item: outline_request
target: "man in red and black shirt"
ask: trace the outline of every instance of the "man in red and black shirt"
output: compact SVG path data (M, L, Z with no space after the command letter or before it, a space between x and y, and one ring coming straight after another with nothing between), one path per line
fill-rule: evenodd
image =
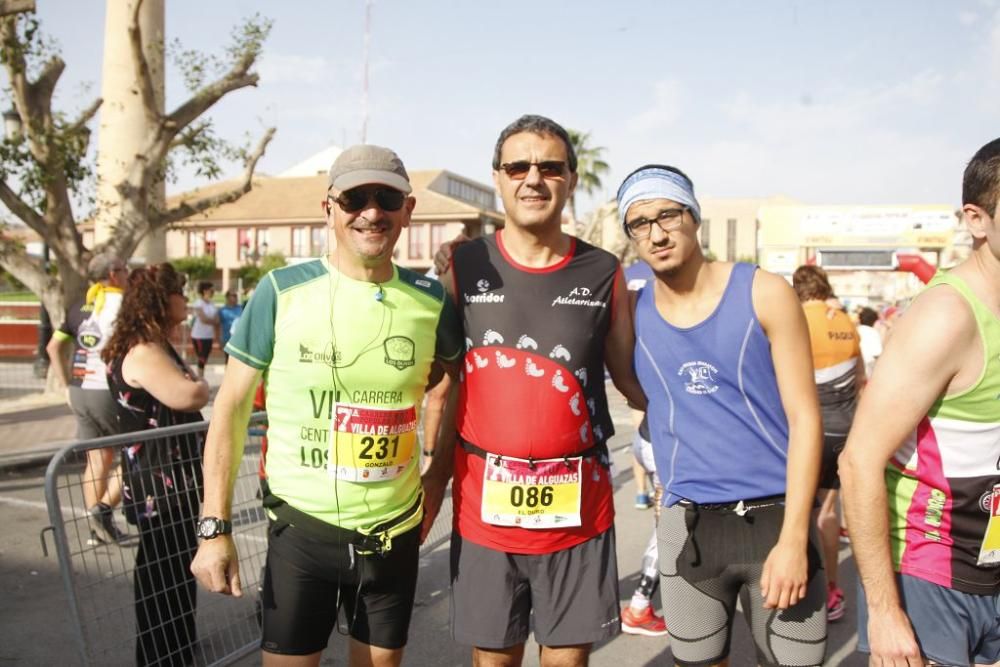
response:
M642 409L646 402L631 370L633 332L622 270L615 256L561 232L562 211L577 182L576 157L565 129L541 116L523 116L501 132L493 158L494 179L505 206L505 227L497 233L456 247L450 272L441 277L461 310L466 346L457 420L460 444L454 453L454 531L452 541L452 632L456 641L474 646L474 665L519 664L529 630L529 613L534 610L535 636L542 649L541 664L586 664L591 644L617 634L620 626L613 522L614 514L606 441L614 434L605 391L604 367L628 399ZM436 452L427 476L444 484L451 471L450 452Z

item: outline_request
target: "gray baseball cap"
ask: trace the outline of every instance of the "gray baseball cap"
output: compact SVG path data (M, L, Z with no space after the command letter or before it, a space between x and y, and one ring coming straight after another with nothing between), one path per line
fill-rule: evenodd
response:
M333 187L342 192L362 185L373 184L384 184L408 194L412 191L406 170L399 156L390 149L378 146L362 144L350 147L343 151L334 162L329 171L328 187Z

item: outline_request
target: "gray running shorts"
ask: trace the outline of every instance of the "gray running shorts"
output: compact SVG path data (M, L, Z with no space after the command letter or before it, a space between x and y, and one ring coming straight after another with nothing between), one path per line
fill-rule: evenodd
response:
M826 645L826 582L821 569L815 534L811 532L807 553L809 578L806 597L788 610L764 609L760 583L764 562L777 540L784 514L783 503L752 510L742 517L732 511L716 511L678 505L662 509L658 527L663 615L668 628L674 661L679 665L701 665L719 662L729 656L732 625L738 597L755 643L757 664L768 666L786 665L806 666L823 664ZM739 664L751 657L740 655Z
M87 440L105 436L115 435L119 433L115 402L110 392L106 389L84 389L72 385L69 389L70 395L70 404L77 421L77 440Z
M1000 596L969 594L942 586L913 576L897 575L896 579L902 603L909 618L924 657L942 665L992 664L1000 659ZM868 636L868 618L866 598L859 582L858 627L858 651L870 654Z
M617 635L620 628L620 617L614 527L577 546L547 554L513 554L497 551L463 539L457 531L453 532L451 546L451 623L453 639L460 643L486 649L508 648L525 642L529 634L529 619L534 611L534 637L539 645L556 647L593 643Z

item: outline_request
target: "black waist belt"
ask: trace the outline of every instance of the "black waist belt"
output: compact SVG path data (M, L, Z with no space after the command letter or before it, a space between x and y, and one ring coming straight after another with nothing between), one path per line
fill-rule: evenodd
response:
M566 455L562 457L565 460L578 457L586 458L591 457L599 457L599 461L604 467L609 467L609 453L606 444L602 442L587 449ZM467 452L493 463L498 464L505 458L522 458L520 457L506 457L502 455L489 452L459 437L459 442L462 448ZM534 468L534 462L540 460L547 460L558 459L559 457L546 457L546 459L529 457L521 460L527 460L531 468Z
M785 500L785 495L777 495L761 498L741 500L733 502L723 503L699 503L685 499L678 501L679 505L699 511L726 512L733 512L741 516L751 511L784 504Z
M422 494L411 507L400 515L386 522L376 525L368 534L330 524L297 509L288 504L285 500L273 494L270 490L266 479L261 478L261 486L263 497L263 506L272 512L279 520L305 532L315 539L328 543L353 545L359 553L376 553L382 557L392 549L392 540L388 531L414 516L422 508Z

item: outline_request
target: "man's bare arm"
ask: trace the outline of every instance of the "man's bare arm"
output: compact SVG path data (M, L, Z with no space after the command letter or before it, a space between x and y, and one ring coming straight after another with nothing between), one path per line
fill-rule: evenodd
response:
M204 453L204 499L202 505L202 515L230 520L233 489L243 454L244 444L255 391L262 373L230 356L222 384L215 401ZM241 596L242 592L239 579L238 558L231 534L203 541L190 568L202 586L211 591Z
M852 547L865 590L869 612L869 625L873 656L885 656L919 658L920 654L907 618L902 609L894 576L888 538L888 496L884 475L887 462L904 440L917 426L937 398L944 393L960 369L962 356L955 351L973 347L976 330L969 311L958 295L946 288L934 288L920 296L896 325L894 335L878 360L878 372L874 374L863 393L845 449L840 458L840 471L844 507L851 536Z
M420 539L422 543L427 536L440 509L445 490L453 474L454 458L454 448L457 440L456 417L459 383L459 370L458 362L435 362L444 365L445 376L441 382L446 384L446 393L443 389L443 407L430 465L422 477L424 496L424 516Z
M65 350L65 345L73 340L65 336L61 332L57 331L51 337L46 347L46 351L51 363L54 367L57 375L67 388L70 384L70 372Z
M615 283L612 302L614 309L611 326L605 344L605 363L615 386L625 397L631 408L645 412L647 401L634 372L633 359L635 344L632 298L626 289L623 274L619 268Z
M808 329L802 308L794 292L783 278L758 270L753 284L753 306L770 342L772 359L782 404L788 420L789 432L786 484L785 515L778 541L765 563L761 592L766 598L765 607L788 608L805 596L808 576L806 555L811 514L817 487L821 457L822 425L813 368Z

